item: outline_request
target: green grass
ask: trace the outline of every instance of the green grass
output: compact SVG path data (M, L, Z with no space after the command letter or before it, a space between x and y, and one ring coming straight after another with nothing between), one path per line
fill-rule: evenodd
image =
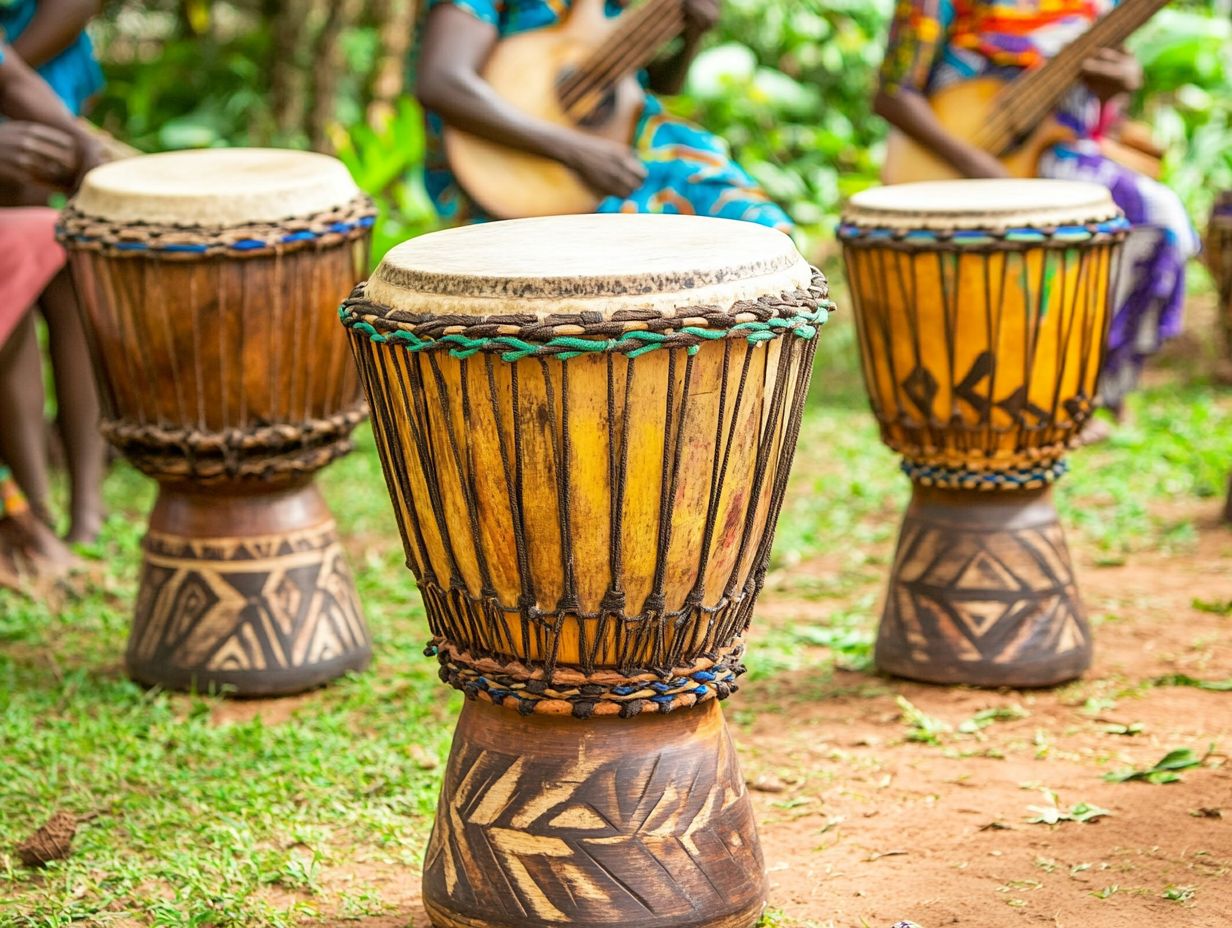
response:
M101 541L82 553L96 561L101 582L57 611L0 593L0 926L52 928L69 925L246 926L293 926L327 915L332 924L396 908L377 872L415 882L459 698L436 681L434 663L421 655L427 627L393 524L370 433L364 428L356 452L323 473L321 483L351 544L357 581L375 641L375 668L300 700L286 724L248 720L220 723L220 699L149 692L124 679L121 661L138 566L137 544L152 496L151 484L121 464L106 483L111 512ZM842 317L823 332L816 383L801 440L801 455L777 540L770 590L779 599L811 605L798 621L776 621L758 633L750 657L750 689L773 688L779 670L801 670L825 681L835 666L865 669L877 603L865 591L882 578L908 488L895 459L879 442L854 362L851 324ZM1194 542L1193 526L1167 515L1175 503L1220 493L1232 462L1232 397L1184 377L1135 397L1136 424L1105 446L1076 453L1057 497L1073 543L1111 564L1157 548L1181 548ZM71 857L38 874L21 868L10 849L59 808L94 817L80 828ZM740 694L730 707L733 718L748 720ZM867 674L862 685L876 689L879 680Z

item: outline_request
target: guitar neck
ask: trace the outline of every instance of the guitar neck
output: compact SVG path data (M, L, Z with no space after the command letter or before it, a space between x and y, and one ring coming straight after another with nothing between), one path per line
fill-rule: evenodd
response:
M998 99L998 114L988 125L977 142L986 150L999 153L1009 148L1018 135L1035 127L1052 111L1068 90L1081 76L1083 64L1097 49L1118 46L1167 4L1169 0L1125 0L1042 66L1015 79Z
M557 90L567 113L576 118L582 118L614 83L648 65L662 46L681 32L684 24L681 0L647 0L639 6L623 14L611 35L574 71L563 80Z

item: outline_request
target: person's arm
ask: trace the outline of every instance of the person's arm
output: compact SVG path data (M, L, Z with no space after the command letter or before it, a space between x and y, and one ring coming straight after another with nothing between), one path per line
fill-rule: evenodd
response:
M1008 171L993 155L955 136L946 130L924 97L916 91L901 86L893 91L884 88L879 89L874 100L874 112L923 147L937 155L965 177L972 178L1008 177Z
M39 0L35 14L26 28L11 43L12 50L33 68L38 68L58 55L73 44L92 18L98 14L100 6L99 0Z
M667 95L679 94L683 87L689 67L699 51L703 36L718 22L720 15L720 0L684 0L685 27L681 35L682 41L679 49L670 56L651 63L647 70L650 88L655 92Z
M97 143L82 130L64 105L47 84L9 48L0 43L0 113L10 121L0 124L0 132L4 133L1 157L5 158L11 171L19 168L34 180L55 186L74 187L84 172L102 160Z
M557 161L575 170L599 194L625 196L637 188L645 177L645 169L627 146L529 116L508 103L481 77L481 68L499 37L494 26L451 4L441 4L429 12L422 39L419 64L416 76L416 97L426 109L436 112L447 124L493 141Z
M931 151L966 177L1007 177L1005 167L992 155L951 134L940 122L924 95L931 71L940 53L945 33L953 16L953 7L948 0L911 0L898 8L891 24L886 53L880 72L879 87L873 102L874 112L917 143Z

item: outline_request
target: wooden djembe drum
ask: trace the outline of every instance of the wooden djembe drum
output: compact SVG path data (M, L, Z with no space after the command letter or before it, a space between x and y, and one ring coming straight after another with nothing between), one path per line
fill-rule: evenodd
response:
M1232 382L1232 191L1225 191L1216 199L1208 224L1204 252L1204 259L1216 285L1218 322L1221 332L1224 364L1219 377ZM1230 479L1224 510L1224 518L1232 523L1232 479Z
M852 197L840 230L853 297L863 373L884 442L904 457L903 468L913 482L913 497L903 522L876 646L877 665L887 672L929 682L991 686L1046 686L1076 677L1090 664L1091 639L1050 487L1064 471L1063 455L1092 413L1112 306L1110 296L1116 258L1128 228L1105 188L1089 184L1026 180L936 182L876 188Z
M160 154L114 162L90 172L62 219L61 238L68 249L101 387L105 436L136 467L159 482L159 494L150 518L127 664L132 677L144 683L255 696L299 692L367 664L371 646L332 517L312 480L315 472L351 448L349 434L366 413L345 336L337 330L336 301L365 274L373 212L341 163L325 156L287 151L234 149Z
M466 693L425 862L424 900L434 926L519 928L553 925L635 928L746 927L756 923L764 900L763 863L751 809L718 701L736 689L746 627L763 578L809 381L817 325L827 317L826 285L782 234L747 223L693 217L616 215L543 218L480 225L427 235L396 248L342 309L373 412L377 442L411 568L423 595L443 680Z

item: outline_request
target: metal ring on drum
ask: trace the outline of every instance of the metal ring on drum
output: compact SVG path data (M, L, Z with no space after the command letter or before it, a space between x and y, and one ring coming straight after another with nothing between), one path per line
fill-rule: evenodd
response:
M875 188L852 197L839 227L855 313L863 374L884 442L901 455L914 492L900 534L876 647L876 664L889 673L929 682L989 686L1047 686L1079 676L1091 662L1091 639L1062 530L1051 498L1051 484L1065 472L1064 456L1094 411L1120 247L1129 228L1105 188L1091 184L1040 180L931 182Z
M761 585L800 425L819 328L829 309L826 285L783 234L748 223L680 216L589 215L490 223L426 235L396 248L343 306L406 554L424 599L442 680L466 693L424 866L424 904L437 928L526 928L548 924L595 928L751 928L766 898L764 865L749 801L719 703L737 689L747 625Z
M371 644L332 516L313 481L315 472L351 449L350 432L367 414L345 339L337 330L337 301L366 271L374 209L339 161L318 154L261 149L228 149L139 156L92 170L62 216L59 235L69 254L102 398L104 435L138 469L159 481L159 490L143 543L143 565L127 655L129 675L146 684L248 696L280 695L302 691L368 664Z

